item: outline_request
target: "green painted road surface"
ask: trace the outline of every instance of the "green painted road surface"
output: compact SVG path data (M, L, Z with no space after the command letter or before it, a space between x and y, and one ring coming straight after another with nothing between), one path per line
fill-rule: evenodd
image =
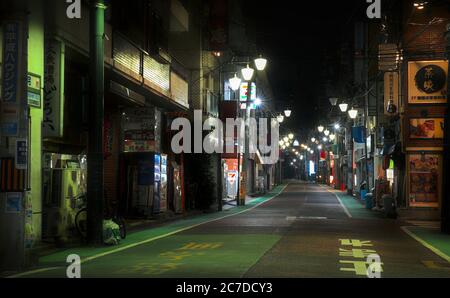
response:
M383 277L450 277L450 267L444 256L450 252L443 247L441 256L431 249L433 244L448 247L449 239L435 235L430 245L425 245L417 237L427 237L417 231L414 237L404 230L401 221L383 218L367 209L353 198L334 192L327 188L313 184L294 182L285 187L279 187L265 196L257 199L243 207L237 207L223 212L203 215L130 234L124 242L117 246L96 248L84 247L63 251L41 258L39 267L12 277L66 277L66 257L72 253L81 256L81 277L195 277L199 278L222 277L345 277L367 278L368 273ZM376 266L371 268L374 261Z

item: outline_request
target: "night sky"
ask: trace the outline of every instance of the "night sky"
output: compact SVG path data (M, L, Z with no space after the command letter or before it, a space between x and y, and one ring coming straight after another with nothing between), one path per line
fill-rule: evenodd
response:
M286 101L286 105L290 105L294 115L282 126L294 129L296 133L301 133L301 129L305 133L316 125L319 115L312 110L317 111L320 94L320 79L321 69L320 64L326 52L340 47L339 43L346 30L353 31L352 22L365 13L367 7L366 0L312 1L303 1L281 0L274 1L248 0L242 0L246 17L251 18L255 25L257 45L269 59L267 71L276 99Z

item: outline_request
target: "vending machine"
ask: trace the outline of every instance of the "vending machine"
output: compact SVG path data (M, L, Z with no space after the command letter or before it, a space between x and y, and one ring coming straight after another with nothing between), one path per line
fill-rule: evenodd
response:
M167 211L167 207L168 203L167 201L168 191L168 181L167 164L167 160L168 158L166 154L161 154L161 171L160 198L160 212L164 212Z
M161 155L157 153L154 156L154 192L153 213L157 214L161 212L161 205L160 207L161 201Z

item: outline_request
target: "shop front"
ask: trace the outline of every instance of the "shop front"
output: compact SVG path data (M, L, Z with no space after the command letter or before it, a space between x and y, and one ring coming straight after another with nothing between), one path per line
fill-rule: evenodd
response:
M127 108L123 110L121 122L122 138L119 173L120 189L120 205L124 215L128 217L146 218L167 211L168 205L167 197L168 195L168 188L167 155L161 153L160 137L161 119L161 114L156 107L150 106L135 108Z

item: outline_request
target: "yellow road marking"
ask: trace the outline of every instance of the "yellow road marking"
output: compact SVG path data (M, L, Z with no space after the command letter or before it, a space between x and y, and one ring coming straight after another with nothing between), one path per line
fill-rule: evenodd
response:
M407 234L417 241L430 250L437 255L445 260L450 263L450 256L447 255L441 251L425 241L409 230L408 227L404 226L402 226L401 229Z
M283 193L283 192L289 184L286 184L280 191L272 197L254 206L236 213L228 215L207 221L176 230L176 231L171 232L131 244L109 251L101 253L82 259L80 263L81 264L112 254L131 248L170 236L209 223L217 221L234 216L247 212L256 208L263 204L268 202L272 200L278 196ZM36 270L30 271L25 272L9 276L9 278L14 278L32 274L57 269L64 268L62 267L53 267L49 268L44 268Z

